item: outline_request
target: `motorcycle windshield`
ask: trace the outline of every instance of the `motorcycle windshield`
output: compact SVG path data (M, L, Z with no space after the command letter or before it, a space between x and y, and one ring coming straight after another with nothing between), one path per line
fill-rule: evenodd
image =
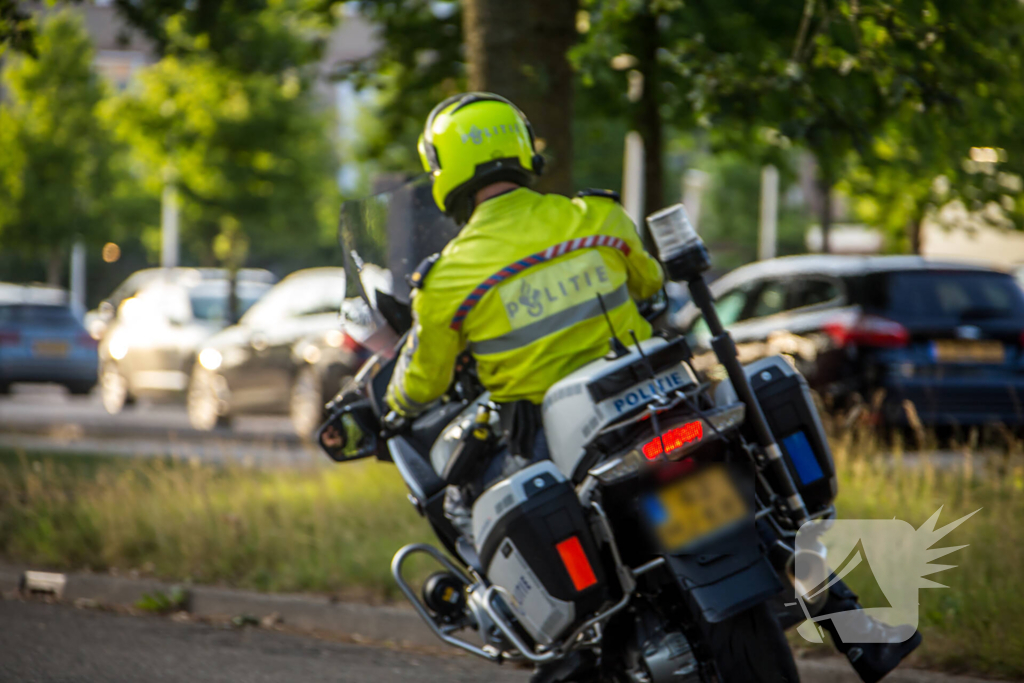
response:
M357 292L373 312L371 326L377 334L371 347L374 351L387 351L387 346L396 339L402 325L396 322L394 301L401 307L410 301L412 274L423 260L440 251L459 231L458 226L439 211L431 195L431 178L425 174L408 181L404 178L384 177L375 182L376 193L366 198L346 201L342 204L339 226L339 239L351 291Z

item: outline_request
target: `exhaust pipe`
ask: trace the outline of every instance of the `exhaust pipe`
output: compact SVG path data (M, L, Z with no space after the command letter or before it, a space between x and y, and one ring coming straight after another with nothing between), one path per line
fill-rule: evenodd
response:
M806 547L799 547L791 555L786 565L786 573L798 596L809 606L820 607L827 599L829 590L825 587L831 574L827 559L827 548L821 543L816 541Z

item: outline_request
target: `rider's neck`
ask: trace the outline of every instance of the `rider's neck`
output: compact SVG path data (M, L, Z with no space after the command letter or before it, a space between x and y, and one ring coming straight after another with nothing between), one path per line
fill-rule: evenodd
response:
M486 186L477 191L475 195L475 206L478 206L485 201L519 188L521 185L507 181L501 181Z

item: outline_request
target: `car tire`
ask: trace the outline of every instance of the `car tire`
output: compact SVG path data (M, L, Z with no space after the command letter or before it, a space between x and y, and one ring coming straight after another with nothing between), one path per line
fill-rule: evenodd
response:
M198 367L193 372L187 392L186 406L189 422L192 428L201 431L211 431L218 427L230 427L230 416L225 408L223 399L218 395L216 384L217 374Z
M96 385L96 382L72 382L67 385L67 388L70 394L75 395L87 395L91 393Z
M108 414L115 415L121 412L126 405L131 404L134 400L130 393L127 379L115 363L108 363L101 367L99 380L101 401L104 408Z
M301 368L297 374L293 383L290 399L290 415L293 428L298 436L305 440L311 440L323 421L324 413L324 400L320 377L314 366L308 365Z

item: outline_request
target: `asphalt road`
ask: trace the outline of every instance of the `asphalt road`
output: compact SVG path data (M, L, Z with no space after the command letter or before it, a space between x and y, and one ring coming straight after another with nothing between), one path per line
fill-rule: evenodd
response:
M530 677L525 671L496 666L467 656L440 657L382 648L339 643L254 628L236 629L193 623L178 623L162 617L135 617L37 602L0 601L0 681L24 683L110 683L145 681L149 683L317 683L396 683L414 680L425 683L457 683L477 681L492 683L526 683Z
M82 397L69 395L61 388L42 385L21 385L9 396L0 397L0 447L72 453L102 453L131 456L146 455L193 457L215 461L250 458L261 463L273 462L291 465L319 461L323 456L311 446L300 442L286 416L239 416L229 428L220 428L212 432L201 432L191 429L183 405L139 403L116 415L107 414L96 395Z
M97 453L130 456L169 456L189 458L196 457L206 461L242 460L270 466L302 466L327 464L326 458L317 447L302 442L295 434L288 417L276 415L239 416L230 427L207 432L192 430L182 405L142 403L127 407L118 415L107 415L95 393L87 397L70 396L60 387L41 385L20 385L11 396L0 397L0 447L67 453ZM962 452L938 451L929 453L928 461L933 466L945 469L959 468L964 460ZM903 465L914 468L924 462L915 453L903 455ZM977 453L973 465L979 472L987 454Z

